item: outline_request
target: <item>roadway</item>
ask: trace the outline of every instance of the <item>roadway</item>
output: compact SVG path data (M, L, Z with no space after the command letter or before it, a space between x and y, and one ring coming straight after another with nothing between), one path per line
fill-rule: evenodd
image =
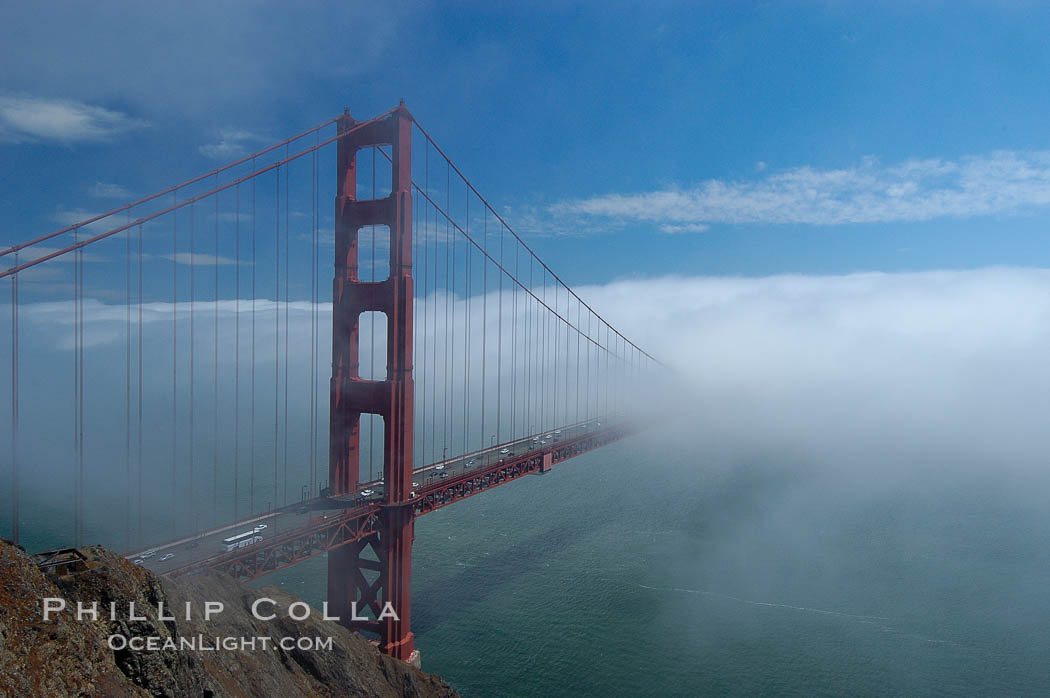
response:
M339 516L346 509L379 505L383 502L384 480L379 479L360 484L354 493L343 496L308 500L207 530L198 534L162 543L124 556L158 574L164 574L202 561L225 551L222 539L255 530L264 540L307 525L313 519ZM579 438L604 423L599 418L533 435L420 467L413 471L413 490L416 494L441 480L474 470L482 469L499 461L533 452L549 450L559 441Z
M501 461L533 451L539 452L550 449L558 441L575 439L604 423L599 419L562 427L548 432L541 432L513 441L495 445L485 449L430 464L414 470L412 488L416 493L440 481L473 470L478 470ZM331 498L333 502L344 502L350 507L382 502L384 493L383 479L367 483L361 483L355 493Z

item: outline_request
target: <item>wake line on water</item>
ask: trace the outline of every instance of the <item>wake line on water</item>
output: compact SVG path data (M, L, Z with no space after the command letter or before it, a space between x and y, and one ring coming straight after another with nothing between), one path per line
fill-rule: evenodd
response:
M658 591L680 592L726 599L749 605L784 609L855 619L864 624L870 625L882 631L895 634L912 639L932 644L943 644L966 649L975 649L950 640L937 639L899 630L893 627L872 622L873 620L890 621L899 620L881 616L853 614L842 612L770 602L755 601L717 592L706 590L678 588L674 587L655 587L639 584L641 588Z
M868 615L862 615L784 604L751 600L711 591L679 588L666 588L654 587L638 584L642 588L659 591L671 591L718 597L732 600L749 605L780 608L864 620L894 620L887 617Z

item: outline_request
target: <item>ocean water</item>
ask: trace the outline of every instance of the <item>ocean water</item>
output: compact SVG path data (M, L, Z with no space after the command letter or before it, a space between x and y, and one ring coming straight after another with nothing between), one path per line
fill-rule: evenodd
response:
M465 696L917 695L1050 695L1050 514L1042 478L1002 468L931 463L872 465L807 462L806 457L709 449L665 431L632 438L417 520L413 575L413 625L425 670L440 674ZM318 558L265 579L316 603L324 598L326 560Z

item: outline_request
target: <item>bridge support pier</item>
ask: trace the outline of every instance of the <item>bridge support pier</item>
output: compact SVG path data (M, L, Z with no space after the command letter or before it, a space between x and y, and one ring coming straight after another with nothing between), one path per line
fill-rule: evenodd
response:
M414 511L409 501L412 481L414 432L412 227L411 166L411 117L403 104L386 118L358 128L348 113L339 120L338 129L346 135L338 140L337 165L338 189L335 210L335 276L333 284L333 355L331 389L329 480L332 496L352 494L359 483L359 423L361 414L379 414L384 420L384 500L378 534L328 552L328 596L330 609L338 614L349 628L378 634L380 650L405 661L418 662L411 626L411 549L414 536ZM387 319L387 373L384 382L360 378L358 330L361 312L383 312ZM392 146L391 195L383 199L357 200L356 154L362 148L381 145ZM390 235L389 278L362 282L358 276L358 236L361 228L371 225L387 225ZM353 603L360 616L370 611L368 620L352 619Z

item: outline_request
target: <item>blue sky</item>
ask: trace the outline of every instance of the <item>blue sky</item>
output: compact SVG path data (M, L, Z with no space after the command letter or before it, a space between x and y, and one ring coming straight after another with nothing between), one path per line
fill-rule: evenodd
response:
M1050 82L1050 8L1032 3L681 3L648 3L642 8L616 3L389 3L315 3L304 9L287 3L182 3L161 10L151 4L108 2L94 5L7 3L0 10L0 241L25 239L174 183L329 118L348 106L358 118L380 113L404 98L413 113L512 224L569 283L597 283L631 276L853 272L972 268L993 265L1050 266L1045 219L1050 206Z

